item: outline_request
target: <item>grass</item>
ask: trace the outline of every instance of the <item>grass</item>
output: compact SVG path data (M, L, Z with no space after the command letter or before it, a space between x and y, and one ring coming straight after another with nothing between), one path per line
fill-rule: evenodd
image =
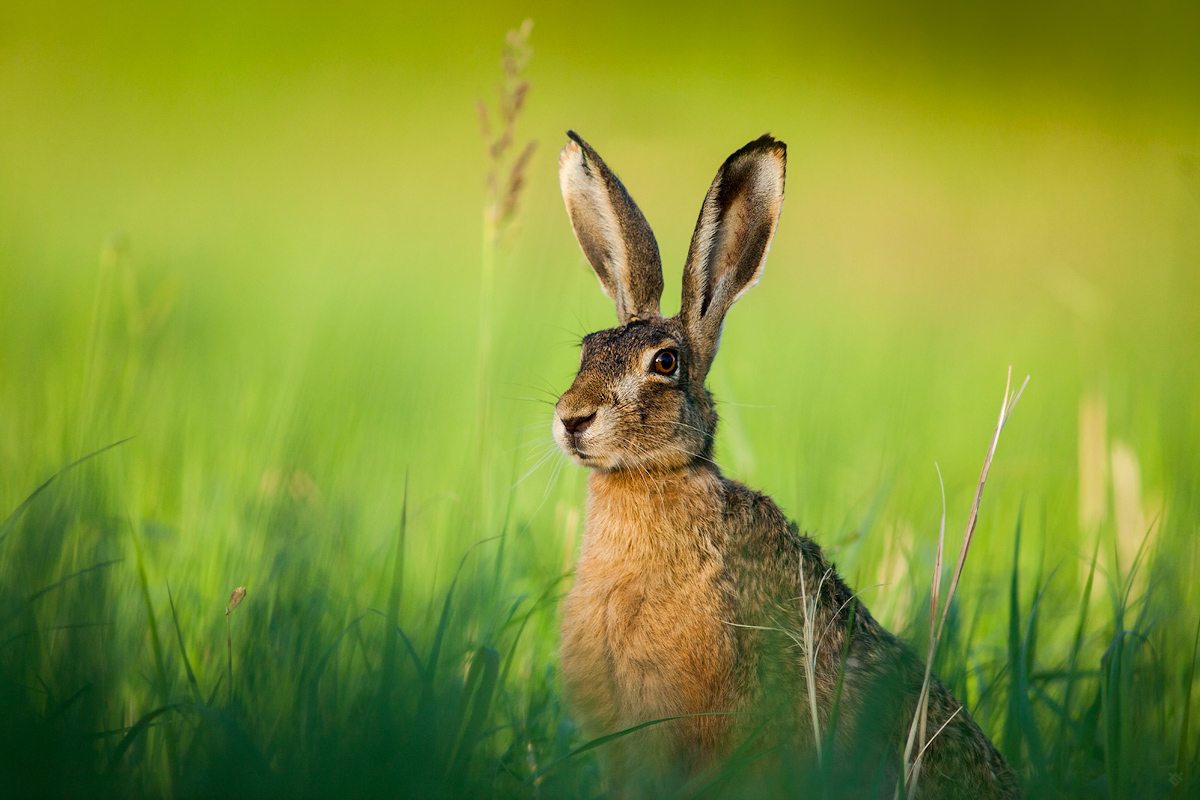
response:
M406 504L392 554L369 573L385 608L349 605L312 580L293 577L301 562L279 566L276 581L230 599L227 666L210 622L205 635L188 626L165 582L166 604L154 601L138 535L122 534L119 520L111 535L131 550L142 596L122 602L121 560L98 561L30 594L6 592L4 656L6 779L28 794L231 796L358 794L412 794L444 796L594 796L605 787L594 754L623 733L582 742L560 701L553 666L554 603L565 581L548 577L535 595L495 585L485 559L498 550L498 540L482 541L451 565L447 585L420 607L401 612ZM1019 526L1010 571L1007 644L994 650L976 639L979 611L968 624L948 596L941 634L934 627L936 666L1006 751L1033 796L1188 797L1193 783L1197 737L1189 730L1196 638L1188 616L1157 609L1154 591L1133 598L1137 566L1109 584L1110 612L1096 620L1089 606L1097 565L1093 556L1083 594L1064 593L1055 600L1059 615L1075 607L1074 636L1063 649L1044 617L1055 575L1030 585L1021 579ZM51 528L48 517L71 518L78 508L61 500L33 504L8 527L22 537ZM696 794L739 796L737 776L757 755L750 746L723 771L692 787ZM144 615L88 623L47 624L41 620L94 620L98 608L122 609L144 603ZM75 546L71 555L90 563L102 554ZM230 612L242 601L247 631ZM10 570L28 565L29 557L9 560ZM131 641L139 652L122 654L121 641ZM1022 585L1035 596L1022 603ZM220 617L219 600L207 604ZM161 619L173 630L162 636Z
M928 708L929 694L938 647L966 561L977 522L979 508L987 478L1002 431L1028 383L1028 375L1018 390L1012 391L1010 367L1002 406L994 433L986 455L962 540L960 551L943 604L941 599L942 568L945 537L945 503L944 482L938 469L939 484L942 490L943 508L931 583L928 649L926 653L925 672L913 719L910 724L902 761L904 766L901 783L897 787L897 798L903 788L909 800L915 796L919 786L919 777L926 749L956 715L958 710L930 735L928 728Z
M260 51L223 38L242 24L217 12L184 41L165 18L113 25L109 38L21 22L0 47L0 239L0 518L0 677L0 783L12 796L396 796L599 797L607 791L601 756L621 732L590 742L574 727L556 673L557 612L580 531L585 476L557 456L548 435L549 405L570 382L579 335L611 324L612 309L579 257L557 195L553 154L566 126L578 127L620 173L660 234L670 306L697 206L720 159L767 127L790 144L788 200L762 285L732 311L710 382L723 417L716 457L732 476L769 492L832 556L865 605L922 653L1018 770L1029 797L1174 799L1200 796L1195 667L1200 638L1199 549L1200 193L1188 112L1106 113L1029 98L984 80L952 91L933 66L900 68L885 80L847 67L858 51L799 49L781 28L761 36L733 20L721 32L749 55L720 79L649 10L636 17L661 49L636 39L580 42L578 21L548 6L534 11L536 56L507 76L501 104L521 93L520 132L542 146L481 153L471 105L501 76L494 63L508 19L411 21L390 40L308 10ZM1033 376L978 500L977 459L986 446L997 377L1010 362ZM686 786L680 796L762 796L762 749L751 736L720 769ZM938 516L969 520L970 560L942 593ZM839 792L819 763L784 760L773 789ZM513 174L525 190L484 238L481 273L480 208L506 209ZM589 24L610 31L617 17L599 9Z

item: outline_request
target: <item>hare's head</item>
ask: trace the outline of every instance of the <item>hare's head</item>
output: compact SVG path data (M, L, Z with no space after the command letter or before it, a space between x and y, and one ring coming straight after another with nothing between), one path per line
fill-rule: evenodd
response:
M724 317L734 302L759 280L783 202L786 145L765 135L732 154L719 169L702 207L684 268L681 311L668 319L658 311L663 282L657 240L628 192L595 151L572 131L571 140L560 155L560 183L575 235L604 291L615 303L620 326L584 337L578 376L556 405L553 428L557 444L581 465L603 470L675 468L711 457L717 417L704 381L718 348Z

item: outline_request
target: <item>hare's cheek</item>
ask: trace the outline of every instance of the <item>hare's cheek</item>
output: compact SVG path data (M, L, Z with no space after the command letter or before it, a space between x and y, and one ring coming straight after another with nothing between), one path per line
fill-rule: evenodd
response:
M626 375L612 386L612 404L618 407L640 405L641 399L642 379L638 376Z

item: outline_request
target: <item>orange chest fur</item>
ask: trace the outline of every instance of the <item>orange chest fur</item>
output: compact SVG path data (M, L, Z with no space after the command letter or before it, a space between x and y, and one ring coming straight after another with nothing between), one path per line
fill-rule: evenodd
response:
M732 641L718 582L720 559L706 554L685 553L658 563L654 555L621 546L622 539L611 531L591 531L578 565L576 582L564 606L561 657L566 690L584 721L602 733L661 717L724 710L729 698L729 679L732 663Z

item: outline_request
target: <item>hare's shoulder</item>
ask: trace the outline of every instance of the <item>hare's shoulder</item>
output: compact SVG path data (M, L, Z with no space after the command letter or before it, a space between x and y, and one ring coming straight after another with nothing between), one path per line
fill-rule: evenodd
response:
M908 646L874 619L866 604L841 577L818 543L801 532L768 496L731 481L726 481L726 565L729 589L741 611L739 617L754 624L801 631L804 623L800 597L815 599L815 630L821 634L816 670L818 703L827 711L837 689L837 677L845 662L840 728L860 747L870 742L893 749L875 753L883 759L903 743L924 675L924 663ZM995 747L953 695L935 676L930 694L930 722L936 729L947 723L930 749L921 797L940 798L958 797L963 782L978 789L982 798L1015 798L1021 796L1013 774ZM794 664L781 683L801 691L800 672ZM845 636L852 631L848 649Z
M826 631L821 653L830 658L839 657L846 632L853 626L854 651L851 655L855 665L870 672L892 671L901 666L904 672L922 672L919 662L897 638L876 621L861 598L842 578L817 541L802 533L770 497L732 481L726 481L726 529L728 533L725 561L731 591L738 595L748 615L768 619L771 625L802 626L802 597L815 601L816 629Z
M784 598L793 599L805 594L819 598L819 607L832 609L848 602L854 595L816 541L800 532L798 525L789 519L771 497L733 481L725 480L726 561L737 580L750 589L778 602Z

